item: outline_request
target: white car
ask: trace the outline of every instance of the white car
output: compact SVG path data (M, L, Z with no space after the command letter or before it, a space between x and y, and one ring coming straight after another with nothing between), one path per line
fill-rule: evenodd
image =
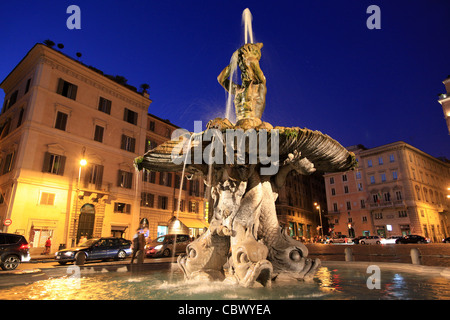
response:
M395 244L397 239L401 238L401 236L391 236L389 237L381 240L381 244Z
M378 236L366 236L365 238L361 238L358 243L363 245L366 244L381 244L382 240L384 240L385 239Z
M349 237L345 235L338 235L333 238L327 239L325 243L329 244L338 243L345 243L345 244L349 243L353 243L352 239Z

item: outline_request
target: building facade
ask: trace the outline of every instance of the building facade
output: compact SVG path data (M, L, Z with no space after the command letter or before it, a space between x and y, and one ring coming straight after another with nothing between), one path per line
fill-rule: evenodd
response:
M450 135L450 76L443 81L444 86L445 84L446 93L442 94L439 95L439 99L438 101L441 105L443 109L444 115L449 133Z
M134 159L155 143L159 143L170 138L169 134L175 126L147 113L151 102L146 92L140 93L114 81L97 69L87 66L58 51L37 43L3 81L0 86L5 91L5 98L0 116L0 223L3 231L25 235L32 246L32 251L41 250L48 237L52 237L52 250L75 245L81 237L120 236L131 239L142 217L149 217L159 225L171 219L173 215L172 205L176 176L172 174L162 177L158 174L152 174L158 183L146 182L149 176L136 172L133 166ZM154 213L149 214L148 198L143 199L143 193L153 194ZM193 210L202 216L203 204L199 204ZM189 190L183 195L188 209L190 197ZM200 202L200 186L194 197ZM150 236L154 238L157 234L157 227Z
M167 234L171 228L169 220L174 217L189 230L190 237L196 237L203 233L204 228L208 226L207 219L208 215L209 203L205 199L205 187L202 179L185 177L182 182L181 173L157 172L148 171L144 169L141 173L141 186L140 219L147 218L149 223L150 238L154 239L155 237ZM149 113L148 117L145 148L145 152L170 139L173 131L180 128L166 120L161 119Z
M302 175L292 170L287 177L285 187L280 190L278 196L276 203L276 209L278 218L280 225L286 227L291 237L305 241L311 241L316 237L322 234L320 227L324 229L324 234L328 234L328 225L326 219L321 219L319 212L323 216L327 208L326 204L325 187L324 181L321 173L315 173L309 176Z
M360 145L348 148L356 154L359 166L356 170L343 173L329 173L324 176L325 180L328 208L328 219L334 234L342 234L351 236L372 235L379 235L385 237L412 234L419 234L437 243L450 234L448 219L450 206L447 196L447 189L450 184L450 164L437 159L410 145L400 141L375 148L367 149Z

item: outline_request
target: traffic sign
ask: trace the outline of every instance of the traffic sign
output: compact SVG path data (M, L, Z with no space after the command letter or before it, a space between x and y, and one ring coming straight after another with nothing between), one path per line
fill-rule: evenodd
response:
M6 226L10 226L12 224L12 220L10 219L6 219L3 224Z

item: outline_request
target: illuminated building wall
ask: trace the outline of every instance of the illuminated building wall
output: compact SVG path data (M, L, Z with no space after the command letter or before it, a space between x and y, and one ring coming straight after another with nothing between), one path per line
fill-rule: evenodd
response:
M349 148L356 153L359 165L357 170L343 173L330 173L325 175L329 220L333 227L335 233L349 235L349 229L353 228L356 236L367 235L381 235L385 237L406 234L416 234L424 236L434 241L439 241L446 236L450 235L448 220L450 206L447 196L447 189L450 184L450 164L435 158L416 148L406 143L400 141L367 150L361 145ZM345 182L342 176L346 176Z

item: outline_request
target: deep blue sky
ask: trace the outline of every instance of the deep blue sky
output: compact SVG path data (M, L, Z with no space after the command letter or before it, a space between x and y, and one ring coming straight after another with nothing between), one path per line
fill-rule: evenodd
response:
M328 134L345 146L363 144L368 148L402 140L436 157L443 156L450 158L450 141L442 109L437 100L437 94L446 92L442 82L450 73L450 0L382 0L287 1L279 0L237 1L229 0L189 1L149 0L93 1L76 0L66 1L0 1L0 80L4 79L35 43L48 39L64 44L63 52L75 58L75 52L82 52L81 61L109 74L126 76L130 85L150 84L150 97L153 101L148 111L192 131L194 120L202 120L205 124L209 119L224 115L227 96L215 78L228 63L231 55L244 41L241 13L247 7L252 11L255 40L263 43L261 66L266 76L268 89L266 110L262 119L276 125L305 127ZM67 6L75 4L81 8L81 30L70 30L66 28ZM381 30L370 30L366 28L367 8L372 3L381 8ZM0 101L5 96L1 90Z

